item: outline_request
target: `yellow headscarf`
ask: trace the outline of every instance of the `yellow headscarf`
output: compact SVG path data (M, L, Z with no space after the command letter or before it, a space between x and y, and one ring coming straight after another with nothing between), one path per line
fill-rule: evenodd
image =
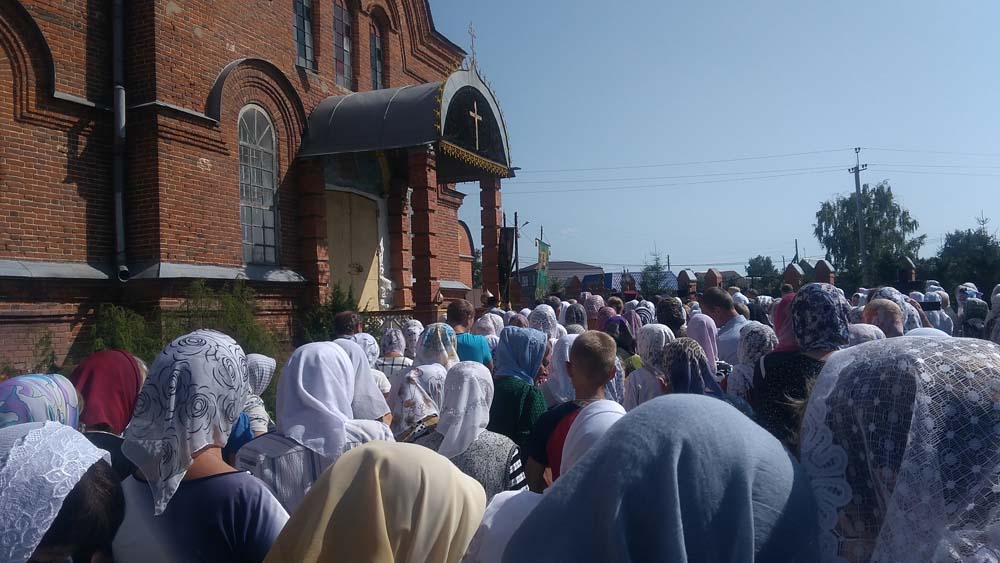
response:
M462 473L446 458L420 445L372 441L345 454L317 480L275 542L264 563L305 562L393 562L397 563L460 562L482 518L486 502L485 492L478 482Z

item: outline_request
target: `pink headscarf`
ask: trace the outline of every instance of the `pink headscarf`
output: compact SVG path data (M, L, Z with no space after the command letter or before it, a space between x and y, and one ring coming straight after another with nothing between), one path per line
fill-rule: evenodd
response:
M717 337L718 329L713 319L705 314L699 313L692 316L687 325L687 336L693 339L699 343L703 349L708 359L708 364L714 373L718 357L717 342Z
M791 306L796 294L788 294L781 298L775 308L773 315L774 330L778 337L779 341L778 345L774 348L773 352L797 352L799 348L795 335L791 312Z
M604 330L609 320L614 317L617 316L617 312L612 307L605 306L600 309L597 313L597 321L599 330Z
M623 318L628 324L633 336L637 336L643 324L639 315L634 309L626 312L622 315Z

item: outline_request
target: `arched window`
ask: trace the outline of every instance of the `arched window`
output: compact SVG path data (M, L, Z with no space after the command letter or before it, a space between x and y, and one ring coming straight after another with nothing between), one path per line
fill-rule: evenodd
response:
M240 182L240 204L243 256L244 262L248 264L277 264L276 225L276 176L275 135L271 120L260 106L248 105L241 112L239 118Z
M313 39L313 5L312 0L295 0L294 7L295 16L294 23L297 52L297 66L312 70L316 70L316 66Z
M354 84L352 68L352 31L353 27L351 14L344 0L334 0L334 55L336 70L336 81L339 86L352 90L354 89Z
M370 27L370 49L371 71L372 89L375 90L381 89L386 87L385 81L383 59L383 40L381 28L378 24L372 21Z

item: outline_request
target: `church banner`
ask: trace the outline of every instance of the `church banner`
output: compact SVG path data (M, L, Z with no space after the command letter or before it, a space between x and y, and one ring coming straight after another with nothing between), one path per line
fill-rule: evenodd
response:
M538 248L537 280L535 290L535 298L540 299L546 296L549 288L548 270L550 251L550 245L540 240L536 239L536 244Z

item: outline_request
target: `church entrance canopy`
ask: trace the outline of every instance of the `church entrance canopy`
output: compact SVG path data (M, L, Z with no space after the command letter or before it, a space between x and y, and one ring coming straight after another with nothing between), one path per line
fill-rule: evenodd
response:
M302 158L435 145L437 154L437 180L443 184L478 180L486 176L505 178L513 177L507 134L500 109L492 92L473 67L454 72L446 81L330 97L319 104L309 117L307 129L298 157Z
M311 113L298 156L301 160L322 161L326 198L330 284L349 285L361 299L360 307L370 310L414 307L419 317L434 320L443 300L465 296L464 292L453 293L452 286L469 287L456 281L462 258L443 251L447 240L457 239L451 229L458 230L457 210L465 196L451 185L479 181L482 231L483 290L500 295L499 234L501 222L500 179L514 177L505 125L497 100L472 63L468 69L460 69L441 82L333 96L320 103Z

